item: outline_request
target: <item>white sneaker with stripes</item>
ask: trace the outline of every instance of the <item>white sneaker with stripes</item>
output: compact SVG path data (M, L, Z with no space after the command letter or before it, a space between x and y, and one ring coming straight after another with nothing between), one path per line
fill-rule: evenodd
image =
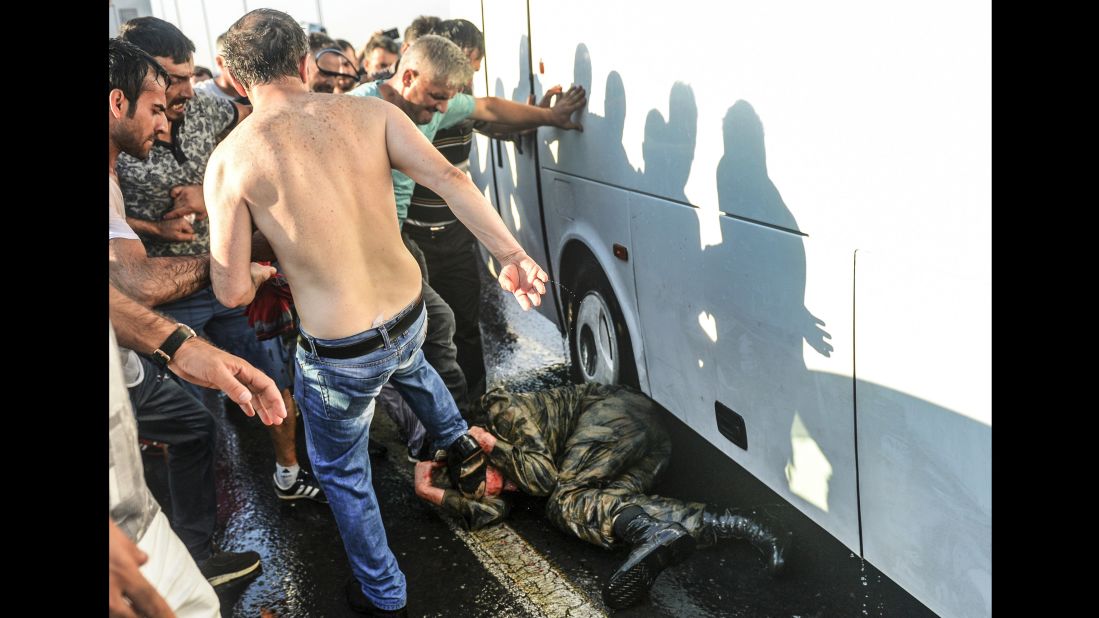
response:
M283 489L279 487L273 475L273 484L277 495L280 499L285 500L310 499L327 505L328 501L315 477L303 468L298 471L296 481L287 489Z

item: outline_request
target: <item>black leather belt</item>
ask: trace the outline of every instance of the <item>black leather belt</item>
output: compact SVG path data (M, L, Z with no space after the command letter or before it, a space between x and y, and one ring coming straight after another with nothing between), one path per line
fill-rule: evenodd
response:
M299 346L306 350L315 349L316 356L337 359L346 359L360 357L381 348L385 344L381 333L358 342L344 346L328 346L317 343L312 343L299 333L297 341ZM421 295L414 303L414 308L410 310L391 327L387 329L384 325L376 328L378 331L385 330L389 335L391 340L400 336L418 319L425 309L425 305Z

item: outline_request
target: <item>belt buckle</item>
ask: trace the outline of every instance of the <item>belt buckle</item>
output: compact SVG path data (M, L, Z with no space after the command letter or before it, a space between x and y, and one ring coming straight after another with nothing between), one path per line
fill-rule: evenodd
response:
M445 225L441 225L439 226L431 226L428 228L430 232L434 233L437 232L445 230L447 226Z

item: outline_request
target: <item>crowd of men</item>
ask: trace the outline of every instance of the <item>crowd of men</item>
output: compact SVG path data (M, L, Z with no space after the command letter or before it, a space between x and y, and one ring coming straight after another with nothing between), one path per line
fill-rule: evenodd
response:
M416 495L460 514L471 528L491 524L507 513L498 494L504 486L552 497L546 515L564 530L605 547L628 544L633 551L605 588L608 606L635 604L663 568L687 558L696 542L728 537L747 539L763 552L772 571L781 568L788 538L758 516L643 496L671 452L646 397L634 391L584 386L573 394L523 395L529 422L506 422L511 398L486 388L479 327L478 241L500 264L498 283L526 310L541 303L548 275L524 251L467 176L472 133L507 134L545 126L579 130L571 115L587 104L583 87L552 88L538 106L470 94L485 51L482 33L469 21L418 17L397 44L395 33L375 33L358 53L350 42L303 31L291 15L262 8L244 15L217 39L216 73L197 81L193 43L170 22L148 16L127 21L109 46L110 615L218 616L217 586L256 572L259 553L219 551L212 542L216 521L214 412L228 399L268 426L275 453L272 489L281 500L311 500L330 507L352 568L346 595L352 609L371 616L407 615L406 580L387 542L371 480L370 424L378 401L405 429L417 468ZM170 522L145 486L138 439L167 444ZM641 430L629 452L605 448L605 462L584 469L574 466L577 442L598 451L588 434L636 426ZM511 430L522 425L526 432L555 436L536 460ZM303 430L312 474L299 464L295 443ZM466 420L491 409L489 431ZM587 418L593 428L581 429L574 418Z

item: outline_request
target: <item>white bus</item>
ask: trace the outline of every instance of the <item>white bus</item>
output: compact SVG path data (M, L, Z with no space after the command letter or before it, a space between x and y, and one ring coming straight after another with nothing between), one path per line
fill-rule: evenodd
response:
M517 143L477 137L470 169L527 251L572 293L557 290L539 311L568 337L576 379L636 384L694 430L938 614L946 617L991 615L991 7L989 2L703 2L452 0L449 12L483 26L488 52L475 92L521 101L555 84L582 84L590 93L581 133L545 129Z

